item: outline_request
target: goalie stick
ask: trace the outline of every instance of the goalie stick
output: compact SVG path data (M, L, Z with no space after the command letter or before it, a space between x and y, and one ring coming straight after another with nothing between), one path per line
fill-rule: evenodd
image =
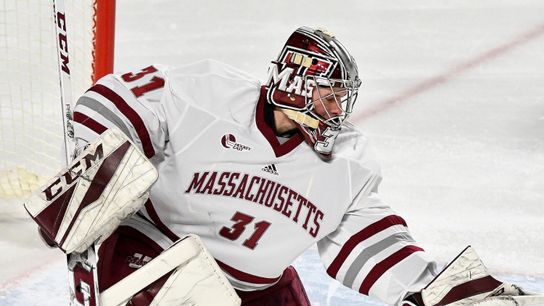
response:
M63 121L64 146L65 164L68 165L73 157L76 148L75 144L73 127L71 123L72 117L72 112L71 110L72 100L71 73L69 64L70 60L69 56L66 13L64 0L53 0L54 19L56 32L60 89L62 117ZM97 262L96 250L94 244L82 253L72 253L67 255L68 274L71 305L81 305L100 306L97 299L98 293L98 287L96 266ZM76 282L74 278L77 271L84 276Z

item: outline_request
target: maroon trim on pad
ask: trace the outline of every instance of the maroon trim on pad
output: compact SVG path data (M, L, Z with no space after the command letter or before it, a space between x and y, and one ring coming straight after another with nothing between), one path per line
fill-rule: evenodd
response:
M78 216L84 208L95 202L101 195L115 173L119 165L126 154L131 144L127 141L119 147L107 157L105 159L98 170L93 179L74 216L65 234L59 244L62 245L70 232L73 225Z
M438 306L447 305L463 299L465 298L492 291L501 285L502 283L490 276L487 276L482 278L473 280L459 285L451 289L444 297L441 301L435 305Z
M59 229L71 198L75 189L76 185L74 184L73 186L60 196L45 209L37 215L34 219L40 226L40 228L44 234L46 234L50 239L54 241Z

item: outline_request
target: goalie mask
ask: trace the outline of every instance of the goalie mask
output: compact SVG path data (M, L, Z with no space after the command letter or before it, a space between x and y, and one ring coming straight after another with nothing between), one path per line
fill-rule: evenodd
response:
M269 103L280 108L289 118L295 122L307 142L324 158L330 158L335 140L339 133L343 123L351 113L361 81L358 76L357 66L353 58L342 44L331 34L324 30L301 27L290 36L276 61L272 61L268 74L267 87L267 99Z

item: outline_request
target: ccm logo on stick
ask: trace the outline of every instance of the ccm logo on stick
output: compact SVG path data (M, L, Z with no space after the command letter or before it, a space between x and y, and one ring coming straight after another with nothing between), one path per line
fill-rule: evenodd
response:
M54 182L43 190L47 201L51 201L53 199L61 193L65 187L70 185L83 173L99 161L103 159L103 148L101 143L96 148L94 152L90 152L76 162L68 169L63 173L59 174Z
M66 19L64 13L58 12L56 16L57 26L59 29L58 35L59 51L59 55L62 62L61 68L66 74L70 74L70 70L68 66L69 61L68 52L68 45L66 27Z

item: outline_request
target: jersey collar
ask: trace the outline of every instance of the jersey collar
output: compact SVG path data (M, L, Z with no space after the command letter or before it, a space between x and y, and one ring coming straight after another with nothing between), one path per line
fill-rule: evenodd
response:
M302 136L298 133L294 135L287 141L282 144L277 138L272 128L265 122L264 116L264 106L266 102L267 104L266 97L267 90L264 85L261 87L260 96L257 104L255 120L256 118L256 124L259 130L267 140L275 153L276 157L280 157L289 153L300 144L304 140Z

